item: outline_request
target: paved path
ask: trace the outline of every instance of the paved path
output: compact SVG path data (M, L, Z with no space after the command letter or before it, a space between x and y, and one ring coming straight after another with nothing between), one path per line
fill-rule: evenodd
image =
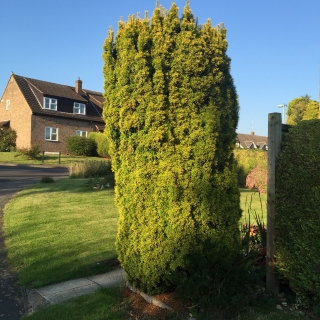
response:
M9 165L0 163L0 319L13 320L19 320L23 315L28 313L28 301L26 291L22 287L15 286L16 278L16 273L8 267L3 234L3 210L6 203L18 192L31 185L36 183L44 176L49 176L55 179L66 177L68 176L68 170L63 167L28 166L24 165Z
M47 306L62 302L72 298L93 292L102 287L117 287L125 283L125 273L121 267L118 267L113 270L104 274L83 278L76 279L31 290L27 290L28 301L30 306L30 313L34 312Z

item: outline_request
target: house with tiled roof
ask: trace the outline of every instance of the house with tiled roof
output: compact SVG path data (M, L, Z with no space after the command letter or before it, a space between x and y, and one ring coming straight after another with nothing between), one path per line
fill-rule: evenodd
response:
M238 133L237 136L236 143L236 147L243 149L255 149L268 150L268 137L266 136L258 136L254 134L254 132L249 133L251 134L242 134Z
M63 85L29 78L12 74L9 80L1 98L0 109L0 126L13 128L17 133L16 148L29 148L35 144L40 144L42 151L67 153L66 142L66 138L73 135L87 136L90 132L103 131L104 127L104 121L102 116L104 97L101 93L82 88L82 82L80 79L76 80L75 86Z

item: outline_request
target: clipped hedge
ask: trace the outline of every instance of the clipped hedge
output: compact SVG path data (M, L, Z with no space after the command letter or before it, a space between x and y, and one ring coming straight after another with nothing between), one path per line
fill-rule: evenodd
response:
M100 157L109 157L109 143L107 138L105 134L104 133L96 132L90 132L88 136L89 139L93 139L96 142L97 146L97 152Z
M276 173L276 215L275 219L276 233L276 254L278 271L289 281L291 287L302 300L313 305L320 304L320 257L319 253L320 243L320 149L319 145L320 137L320 120L301 121L289 130L284 143L282 152L278 162Z
M93 139L81 136L71 136L67 137L66 141L66 145L69 153L76 156L96 156L97 154L97 145L95 141Z

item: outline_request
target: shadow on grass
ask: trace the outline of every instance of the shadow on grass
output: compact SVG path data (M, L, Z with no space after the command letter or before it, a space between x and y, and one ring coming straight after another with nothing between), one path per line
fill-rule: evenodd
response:
M70 248L63 251L56 250L49 244L37 249L31 249L23 254L18 255L13 258L21 264L19 265L11 265L18 269L18 284L26 286L29 288L36 288L42 286L78 278L90 276L110 271L113 266L117 264L117 256L115 249L102 252L99 253L99 257L104 257L105 260L97 259L97 253L88 253L92 244L91 242L89 247L83 245L83 250L79 251ZM96 243L99 245L97 240Z
M53 183L48 184L42 183L35 183L32 185L28 186L21 192L15 195L15 198L19 198L27 196L54 193L60 192L67 193L76 193L80 194L87 193L89 197L90 193L102 192L108 190L112 190L113 192L113 187L108 188L101 190L94 190L89 183L89 178L79 179L73 179L67 178L65 179L61 179L57 180Z

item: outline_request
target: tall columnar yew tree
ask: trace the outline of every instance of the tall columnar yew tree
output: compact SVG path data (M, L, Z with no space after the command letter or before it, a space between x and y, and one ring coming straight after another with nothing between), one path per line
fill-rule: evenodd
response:
M116 200L120 213L119 228L116 246L121 264L127 273L129 281L149 292L156 292L172 284L172 276L177 273L190 274L196 272L204 260L213 264L221 260L228 265L238 248L239 238L238 223L241 213L233 156L238 118L238 105L236 92L230 72L230 60L226 54L227 47L226 30L222 24L213 28L210 21L201 26L197 24L187 2L181 20L178 15L178 7L173 3L169 11L157 6L151 18L130 16L127 22L120 21L117 36L110 30L104 45L105 106L104 115L116 182Z

